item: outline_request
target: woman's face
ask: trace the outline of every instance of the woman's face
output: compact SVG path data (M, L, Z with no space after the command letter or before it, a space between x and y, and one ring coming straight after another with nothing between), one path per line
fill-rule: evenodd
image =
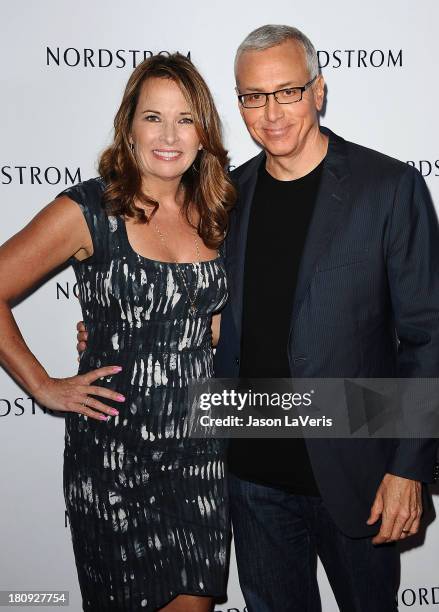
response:
M132 123L130 139L134 146L134 152L143 177L147 180L152 178L167 181L179 179L194 161L201 146L195 127L190 109L178 85L170 79L153 77L143 82Z

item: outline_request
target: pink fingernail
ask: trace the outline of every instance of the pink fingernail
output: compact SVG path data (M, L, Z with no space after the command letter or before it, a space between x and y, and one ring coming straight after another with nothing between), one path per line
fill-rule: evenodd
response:
M114 409L110 409L111 414L115 416L119 414L119 412L118 411Z
M109 417L108 417L104 415L100 415L99 418L100 420L104 420L107 421Z
M123 369L122 368L121 366L115 366L113 369L113 371L118 372L119 372Z
M120 393L117 397L117 401L121 402L125 401L126 398L122 395Z

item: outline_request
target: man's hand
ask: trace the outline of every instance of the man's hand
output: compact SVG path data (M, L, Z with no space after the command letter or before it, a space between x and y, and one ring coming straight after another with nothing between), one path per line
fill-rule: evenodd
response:
M372 544L380 544L399 540L418 533L422 511L421 486L420 482L386 473L378 489L367 524L372 525L381 517L382 521L380 531L372 540Z
M211 328L212 332L212 346L215 347L218 345L219 338L220 334L221 314L220 313L212 315L212 320Z
M88 334L85 325L83 321L78 321L76 328L78 332L77 335L77 339L78 341L76 347L79 354L80 354L85 350L87 346ZM79 362L79 356L78 359Z

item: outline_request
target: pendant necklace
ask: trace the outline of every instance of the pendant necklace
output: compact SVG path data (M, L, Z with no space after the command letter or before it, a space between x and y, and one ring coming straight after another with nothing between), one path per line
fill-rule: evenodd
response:
M192 317L196 315L196 300L198 295L199 289L199 285L197 284L193 295L191 295L186 278L184 273L180 267L181 264L175 260L172 261L177 265L176 269L185 289L190 305L189 312ZM161 241L169 253L169 248L167 244L164 236L160 230L156 222L152 221L153 225L159 236ZM199 239L195 238L195 244L197 256L198 261L193 263L200 263L200 252L199 247L198 240Z

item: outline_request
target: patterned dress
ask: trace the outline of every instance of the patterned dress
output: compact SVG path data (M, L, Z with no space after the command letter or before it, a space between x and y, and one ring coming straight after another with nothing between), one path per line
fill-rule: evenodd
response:
M156 610L180 593L224 596L229 534L226 485L224 469L224 441L209 439L198 440L188 437L184 425L187 406L187 382L191 379L212 376L211 315L223 307L227 298L226 278L222 257L204 262L179 264L192 297L198 285L196 316L190 315L187 293L174 263L161 262L140 256L130 246L122 217L107 216L102 207L103 180L97 177L61 192L79 204L88 225L94 245L94 255L82 262L72 259L78 285L83 317L89 333L88 345L80 360L79 374L106 365L122 365L123 371L95 383L118 391L127 397L124 403L103 401L119 410L119 415L102 422L76 413L66 413L64 464L64 492L84 610L94 612Z

